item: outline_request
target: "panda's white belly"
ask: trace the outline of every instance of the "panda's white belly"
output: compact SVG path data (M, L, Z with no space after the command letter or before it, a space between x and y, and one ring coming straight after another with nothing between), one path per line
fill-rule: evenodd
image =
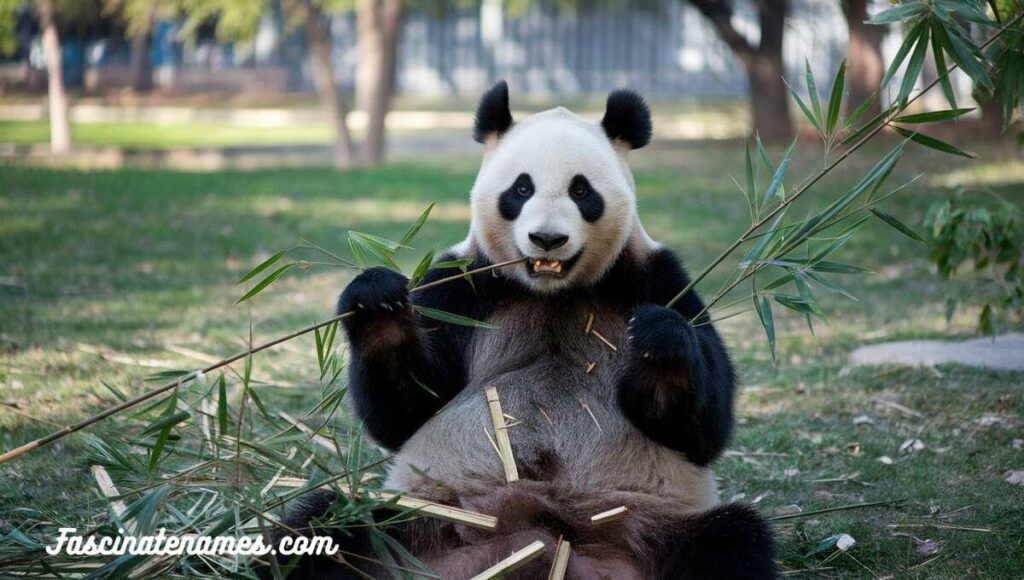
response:
M472 347L468 386L409 439L396 456L386 485L392 489L415 491L424 485L424 477L457 487L468 483L501 485L505 475L492 439L494 431L484 390L492 386L497 389L505 415L510 416L508 432L521 479L547 481L581 491L630 491L674 497L696 509L704 509L718 502L711 470L693 465L680 454L662 446L642 434L619 411L616 400L616 381L625 363L624 338L626 314L591 304L561 304L540 300L506 307L490 318L500 329L478 331ZM616 351L585 329L590 313L596 316L592 327L620 350Z

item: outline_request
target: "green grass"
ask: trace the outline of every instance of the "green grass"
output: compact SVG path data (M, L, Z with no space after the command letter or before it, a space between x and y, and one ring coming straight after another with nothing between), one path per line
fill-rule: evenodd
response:
M146 388L141 378L160 369L197 367L203 361L180 354L183 347L219 358L242 348L250 323L257 342L325 317L351 274L337 269L292 274L250 303L233 305L241 290L232 283L268 255L303 238L340 250L349 228L396 239L430 201L440 204L401 265L411 267L422 250L451 244L464 237L469 215L467 195L475 173L475 159L405 164L339 175L326 169L194 174L133 170L88 172L0 168L0 445L4 451L111 404L115 400L99 381L136 393ZM845 358L856 345L885 339L970 334L977 311L967 306L948 326L943 317L945 299L951 294L972 305L987 286L976 280L941 283L929 269L926 248L877 223L869 223L838 258L870 268L873 273L844 280L860 302L823 296L830 319L812 339L800 318L779 315L779 361L772 363L756 320L748 314L720 324L738 362L744 387L737 407L740 421L732 450L717 466L724 500L741 495L767 513L795 504L806 512L862 502L904 499L900 504L780 521L786 568L827 577L1015 577L1024 566L1023 489L1003 482L1004 471L1024 468L1024 451L1012 447L1024 416L1023 375L955 367L846 369ZM742 154L736 146L700 145L637 153L639 206L649 234L676 249L694 270L706 263L746 227L746 207L727 174L742 175ZM0 468L0 502L3 521L20 521L15 506L88 516L100 510L80 438L73 436ZM1024 172L1011 151L980 147L980 160L972 163L914 150L900 163L891 184L926 174L885 209L919 228L926 207L958 187L992 190L1024 206ZM313 339L306 337L256 358L255 372L265 379L260 397L274 408L308 409L320 396ZM862 174L885 150L866 151L815 191L818 205ZM859 542L849 553L803 557L824 537L849 532ZM807 143L791 171L797 177L821 166L817 149ZM901 443L920 438L927 448L914 454L900 454ZM108 438L124 438L114 423L91 430ZM725 274L722 268L701 287L711 294ZM938 541L937 553L917 551L923 540ZM874 423L855 427L853 418L867 414Z

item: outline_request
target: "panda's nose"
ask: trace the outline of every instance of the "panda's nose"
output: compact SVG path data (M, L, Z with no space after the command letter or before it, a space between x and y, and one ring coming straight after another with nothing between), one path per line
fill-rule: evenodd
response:
M563 246L569 239L567 235L558 233L542 232L533 232L528 235L533 244L544 250L549 251Z

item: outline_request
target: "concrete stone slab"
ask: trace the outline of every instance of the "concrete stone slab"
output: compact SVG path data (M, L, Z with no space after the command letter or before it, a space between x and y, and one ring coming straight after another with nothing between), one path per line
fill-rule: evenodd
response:
M875 344L859 348L850 354L850 364L857 365L902 364L916 366L923 365L956 364L1004 370L1024 370L1024 334L1014 333L1002 335L960 341L918 340Z

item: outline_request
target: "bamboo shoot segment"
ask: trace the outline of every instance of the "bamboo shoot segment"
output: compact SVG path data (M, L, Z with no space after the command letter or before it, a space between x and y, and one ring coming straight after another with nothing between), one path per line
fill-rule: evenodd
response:
M546 547L542 541L538 540L519 550L472 578L471 580L483 580L495 578L508 573L528 563L545 551Z

